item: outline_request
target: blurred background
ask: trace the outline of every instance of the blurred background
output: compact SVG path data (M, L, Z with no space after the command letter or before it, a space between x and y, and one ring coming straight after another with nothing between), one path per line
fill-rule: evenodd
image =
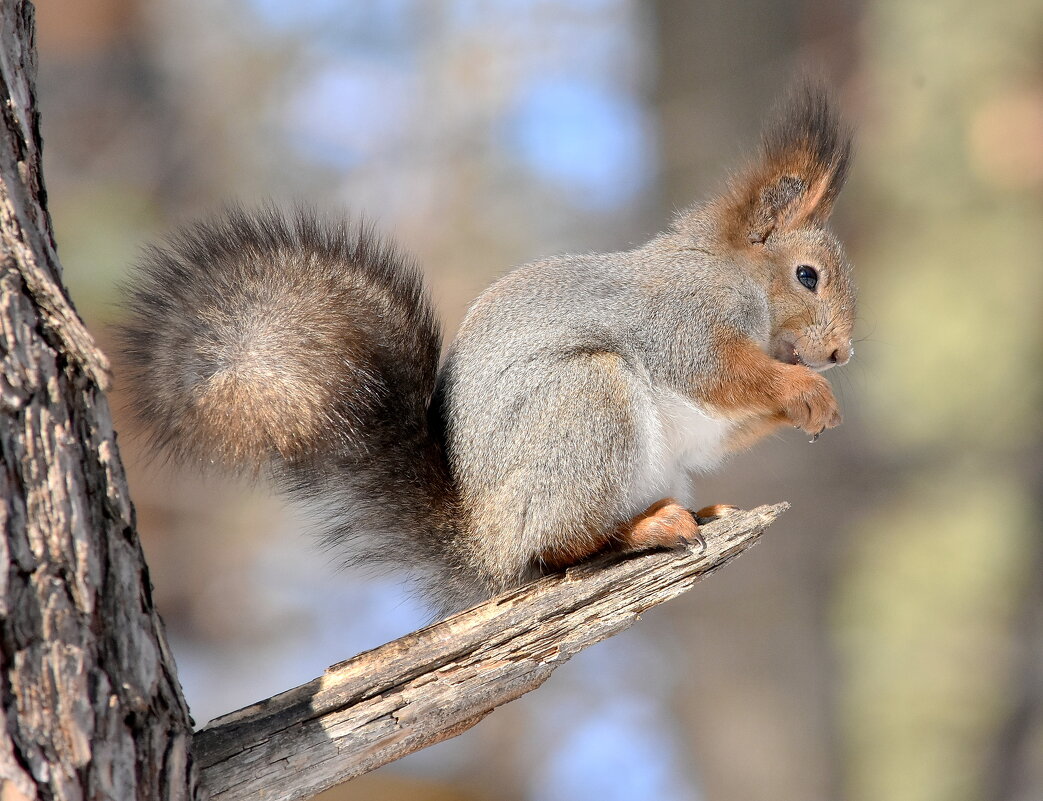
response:
M329 792L327 799L794 801L1038 801L1043 798L1043 166L1043 0L842 0L651 0L45 0L38 5L41 111L50 206L72 297L104 347L121 310L115 286L144 243L231 200L305 200L331 213L364 212L421 258L450 336L474 296L510 266L557 252L624 249L666 226L673 211L709 195L755 142L763 114L794 77L808 70L826 77L859 135L853 174L835 218L862 285L856 360L831 374L847 423L812 446L796 431L767 442L700 482L700 503L793 503L756 549L688 594L559 669L543 688L498 711L467 733ZM395 580L339 570L336 558L314 547L314 524L258 487L223 484L147 462L116 386L113 403L156 594L197 724L311 678L330 664L422 626L429 614Z

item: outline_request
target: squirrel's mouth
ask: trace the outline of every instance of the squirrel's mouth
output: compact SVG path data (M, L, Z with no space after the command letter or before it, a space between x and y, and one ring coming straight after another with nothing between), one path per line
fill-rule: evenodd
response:
M787 340L781 340L776 346L773 353L773 357L780 362L793 365L800 365L817 372L824 372L833 366L833 362L818 363L810 362L804 359L793 343Z
M787 339L780 339L774 346L772 355L776 360L787 364L796 365L807 365L800 355L794 343Z
M778 360L788 364L808 366L794 347L790 347L785 355Z

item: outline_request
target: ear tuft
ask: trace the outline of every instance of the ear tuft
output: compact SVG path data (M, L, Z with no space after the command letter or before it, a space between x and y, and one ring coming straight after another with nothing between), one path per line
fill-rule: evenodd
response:
M718 203L725 215L724 223L731 238L738 243L762 243L774 232L808 226L824 226L847 177L851 148L851 134L842 124L826 89L810 81L802 84L786 98L764 132L760 160L740 174L732 183L731 191Z

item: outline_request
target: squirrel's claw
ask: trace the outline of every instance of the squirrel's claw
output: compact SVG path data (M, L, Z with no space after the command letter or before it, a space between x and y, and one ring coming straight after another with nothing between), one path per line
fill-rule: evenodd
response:
M706 550L707 546L705 539L698 528L693 532L691 532L686 535L679 538L679 544L692 549L702 552Z

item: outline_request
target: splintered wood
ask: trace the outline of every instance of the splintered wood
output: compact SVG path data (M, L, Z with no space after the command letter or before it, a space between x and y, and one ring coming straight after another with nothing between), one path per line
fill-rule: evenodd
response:
M323 677L213 721L194 736L193 752L212 801L290 801L308 798L327 788L470 728L493 709L539 686L559 664L584 648L628 628L647 609L679 595L750 547L788 505L783 503L735 513L702 527L707 547L603 558L543 579L329 668Z

